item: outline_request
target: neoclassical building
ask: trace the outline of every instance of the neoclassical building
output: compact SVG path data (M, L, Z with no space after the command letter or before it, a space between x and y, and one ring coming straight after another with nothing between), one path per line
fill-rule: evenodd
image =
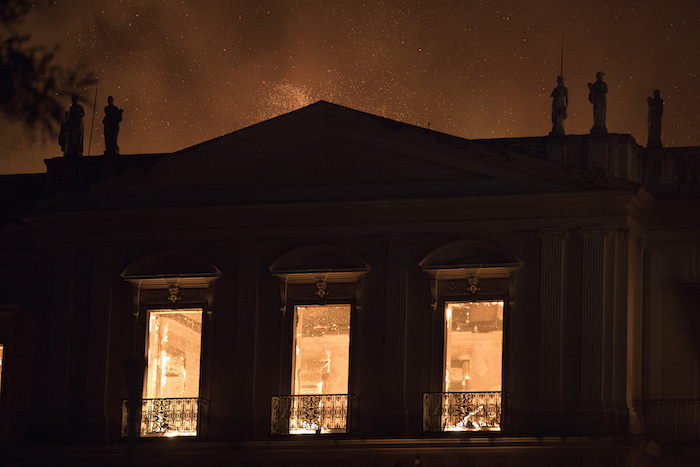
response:
M3 204L0 229L0 435L0 465L336 465L340 466L453 465L646 465L700 457L700 188L697 184L700 148L643 148L625 133L486 140L468 140L322 102L174 153L48 159L46 174L0 176Z

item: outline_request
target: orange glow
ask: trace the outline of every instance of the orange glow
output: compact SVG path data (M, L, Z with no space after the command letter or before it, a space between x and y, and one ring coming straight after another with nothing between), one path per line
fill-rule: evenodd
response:
M504 301L477 301L475 302L450 302L445 305L444 393L486 393L502 391L503 318ZM495 422L488 414L493 412L493 403L482 400L486 396L468 395L469 409L456 410L451 406L460 396L444 398L444 413L451 414L443 425L445 431L468 431L500 430L500 422Z
M144 402L157 408L146 410L153 414L142 428L142 434L146 436L196 436L196 425L181 426L166 418L175 415L166 412L176 410L172 408L188 402L180 400L199 398L202 325L202 309L196 310L150 310L148 320L147 355L147 368L144 389ZM162 408L168 406L168 411ZM167 399L174 401L163 401Z
M294 367L293 372L293 395L322 394L347 394L348 388L350 318L350 305L319 305L317 306L297 306L295 310L296 314Z
M293 395L347 395L348 389L350 329L351 305L314 305L295 307L294 345L292 382ZM291 434L317 433L327 433L333 431L327 424L337 425L336 417L325 417L326 412L344 415L347 411L347 398L334 396L308 399L294 399L289 425Z

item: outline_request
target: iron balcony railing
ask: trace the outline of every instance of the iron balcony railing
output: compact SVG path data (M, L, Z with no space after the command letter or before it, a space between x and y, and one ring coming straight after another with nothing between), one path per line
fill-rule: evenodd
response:
M141 399L139 437L166 437L189 436L205 436L207 432L209 407L207 399L199 398L163 398L159 399ZM129 433L129 411L128 400L123 400L122 405L121 431L122 437L127 437Z
M642 417L646 435L659 440L692 441L700 440L700 400L635 400L635 408Z
M301 434L349 433L353 432L355 425L354 419L356 414L356 397L346 394L325 394L321 395L299 395L291 396L287 395L273 396L271 400L271 433L276 435Z
M423 430L427 432L470 431L474 432L483 431L501 431L505 423L504 417L507 412L506 403L509 395L504 392L445 392L443 393L424 393L423 402Z

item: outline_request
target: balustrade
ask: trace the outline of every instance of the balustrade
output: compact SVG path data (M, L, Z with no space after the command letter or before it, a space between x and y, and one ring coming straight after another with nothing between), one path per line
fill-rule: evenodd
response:
M502 430L504 411L504 401L507 397L505 392L448 392L444 393L425 393L423 400L423 430L429 432L462 431L498 431Z
M208 417L208 400L200 398L162 398L158 399L141 399L141 419L139 435L143 437L203 436L206 432ZM129 413L128 400L123 400L122 405L122 437L128 436L129 426Z

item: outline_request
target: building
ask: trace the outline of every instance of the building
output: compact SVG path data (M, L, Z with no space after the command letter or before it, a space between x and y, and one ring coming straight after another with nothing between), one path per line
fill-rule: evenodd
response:
M700 190L697 183L700 148L642 148L624 133L470 141L323 102L318 103L172 154L49 159L46 174L2 176L5 205L0 233L0 342L3 352L0 399L4 460L7 465L350 465L643 465L700 458Z

